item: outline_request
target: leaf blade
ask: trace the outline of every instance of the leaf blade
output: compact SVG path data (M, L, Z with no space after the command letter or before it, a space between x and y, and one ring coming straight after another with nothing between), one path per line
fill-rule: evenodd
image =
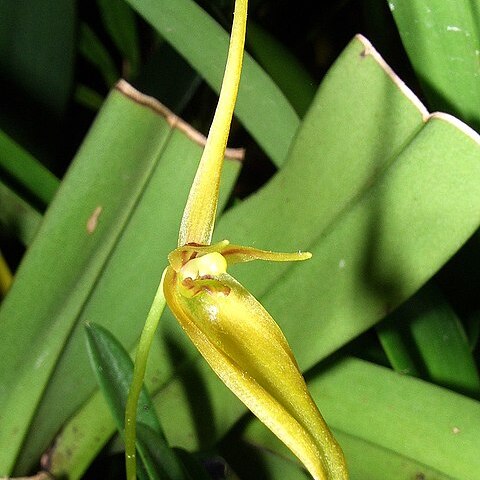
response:
M454 1L418 0L406 3L395 0L389 0L389 5L398 28L404 45L417 75L423 86L433 108L441 109L459 116L476 128L480 128L480 118L476 106L480 101L480 93L478 87L478 64L480 52L480 34L478 22L479 14L478 5L474 2L467 0Z
M158 30L161 35L179 51L206 80L213 89L219 92L228 48L228 34L199 7L191 0L178 0L174 2L163 0L152 2L145 0L128 0L129 4L142 16ZM235 111L240 120L276 165L282 164L299 123L298 116L278 88L250 57L247 53L244 60L242 79Z

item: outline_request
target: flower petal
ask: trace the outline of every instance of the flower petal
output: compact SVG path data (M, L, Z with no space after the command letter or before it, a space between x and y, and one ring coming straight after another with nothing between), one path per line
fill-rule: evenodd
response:
M223 256L229 265L257 260L284 262L291 261L300 261L310 259L313 255L309 252L301 252L301 251L290 253L276 252L249 247L231 244L228 240L224 240L214 244L208 245L188 244L177 248L170 253L168 257L170 264L177 272L189 261L195 258L217 252Z
M164 290L167 303L185 331L215 372L233 393L269 428L285 443L302 462L315 479L344 479L348 478L342 451L336 442L312 399L286 340L279 327L265 309L246 289L227 273L220 274L214 281L225 288L202 288L200 283L198 293L190 297L184 295L180 287L178 273L169 266L165 279Z
M310 252L302 252L300 251L291 253L277 252L257 249L255 248L223 243L222 248L218 250L225 258L229 265L257 260L274 261L278 262L301 261L309 259L313 256Z

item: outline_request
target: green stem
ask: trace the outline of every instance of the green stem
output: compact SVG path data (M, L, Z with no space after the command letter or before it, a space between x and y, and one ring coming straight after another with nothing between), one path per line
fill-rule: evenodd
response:
M138 401L142 389L148 357L155 332L166 304L163 289L164 280L166 268L162 275L160 283L151 306L139 341L138 348L135 359L132 382L126 404L125 419L125 456L127 476L127 480L136 480L136 420Z

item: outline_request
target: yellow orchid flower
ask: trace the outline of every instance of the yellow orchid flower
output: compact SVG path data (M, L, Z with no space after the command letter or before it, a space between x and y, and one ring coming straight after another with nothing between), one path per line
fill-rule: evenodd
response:
M257 260L280 261L296 261L310 259L309 252L279 253L230 244L227 240L211 245L215 218L222 165L239 83L243 56L247 11L247 0L237 0L226 68L218 104L203 154L188 198L181 224L177 248L168 255L169 265L163 275L163 293L160 286L157 296L163 294L167 304L186 333L215 372L233 393L269 428L290 448L316 480L339 480L348 478L343 454L311 397L292 352L281 330L265 309L243 286L227 273L227 267L232 264ZM134 428L131 422L137 408L135 403L127 407L126 422L127 457L127 479L135 479L131 459L136 451L127 430ZM152 307L153 323L146 319L150 330L155 328L159 315ZM139 351L148 351L150 345L140 339ZM135 369L143 376L144 365L138 366L136 361Z

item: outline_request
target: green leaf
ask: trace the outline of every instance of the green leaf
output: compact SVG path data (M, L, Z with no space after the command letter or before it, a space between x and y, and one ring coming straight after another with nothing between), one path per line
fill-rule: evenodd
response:
M202 137L158 104L122 83L110 96L95 123L46 215L42 227L18 271L16 280L0 311L1 356L5 359L0 364L2 425L0 443L7 446L0 451L0 473L10 473L21 450L16 470L25 472L36 462L62 424L90 395L94 387L94 379L88 368L81 326L88 320L104 324L126 345L132 346L143 324L154 288L166 263L167 253L176 242L176 235L186 195L202 151ZM239 161L230 161L225 164L225 182L221 198L223 205L239 168ZM25 298L43 298L43 302L26 302ZM148 277L145 287L132 289L132 284L140 285ZM36 435L26 435L30 427ZM138 268L138 260L144 265Z
M431 284L421 290L405 304L398 309L378 326L378 335L392 366L399 372L414 375L463 393L480 398L480 379L465 332L457 316L436 288Z
M166 42L161 42L144 64L138 76L133 81L134 86L141 91L147 94L159 99L178 115L185 109L202 82L200 75ZM175 71L175 75L171 74Z
M402 480L407 478L456 479L472 480L476 478L480 462L477 452L480 446L480 439L477 433L480 422L480 403L408 376L403 376L388 369L354 358L344 358L314 373L308 382L310 390L329 424L333 426L338 440L345 451L352 479ZM291 455L257 420L250 422L244 434L244 439L284 457L292 459Z
M79 36L78 47L79 51L83 57L98 69L103 78L105 83L108 88L112 87L115 83L120 78L120 74L109 52L89 25L85 23L81 23L79 31Z
M58 159L60 151L58 143L66 129L65 116L72 93L75 57L76 15L75 0L67 0L59 2L55 0L45 0L38 2L32 2L28 0L3 0L0 4L0 92L0 127L36 157L49 162Z
M300 116L303 117L308 109L316 93L316 83L294 55L285 47L264 29L255 23L250 21L248 25L247 38L247 45L248 49L259 63L272 78L282 91Z
M313 395L325 416L332 426L342 431L397 453L453 478L474 480L480 468L480 459L478 455L480 440L478 433L480 426L480 403L463 396L414 378L401 375L384 368L357 359L345 358L310 381L309 386Z
M342 446L348 461L350 480L385 480L387 474L389 480L400 480L421 478L432 480L452 480L452 478L400 454L347 433L333 429L335 437ZM249 458L261 457L262 464L268 465L268 471L274 472L278 469L278 476L273 475L272 478L282 478L280 473L288 468L288 479L295 478L306 480L308 476L288 450L256 419L251 419L241 434L241 438L234 438L235 444L232 448L238 449L238 443L242 447L242 442L250 447L249 452Z
M41 214L32 207L0 181L0 229L4 233L17 238L22 242L24 246L28 246L32 241L39 228L42 218Z
M0 3L0 17L2 21L0 25L0 70L2 82L2 101L6 101L2 110L11 103L4 88L20 90L33 102L41 104L51 113L58 115L63 114L70 96L73 77L75 2L71 0L60 2L49 0L41 2L32 2L28 0L7 0Z
M8 136L5 132L0 131L0 178L19 194L23 196L39 208L43 210L48 206L59 186L59 180L47 169L25 150Z
M398 304L410 296L437 271L471 234L478 224L480 173L478 136L459 122L442 114L431 116L411 93L388 68L366 40L358 36L347 48L326 77L301 128L285 165L272 181L258 193L224 214L217 227L216 238L282 251L299 248L313 250L314 258L297 266L245 264L236 268L235 276L259 297L283 329L302 368L307 369L379 321ZM207 448L226 432L244 412L244 408L200 359L170 315L164 315L159 328L158 351L152 354L152 361L163 366L153 392L162 392L154 399L169 442L190 449ZM109 314L120 318L148 310L148 298L141 291L131 296L127 287L118 287L113 279L100 283L84 315L94 321L104 319ZM132 278L131 268L142 271L149 269L149 259L132 264L132 257L126 254L123 267L116 270L118 278ZM102 306L101 295L116 291L114 305ZM128 241L130 252L138 249L138 242ZM75 368L62 370L64 378ZM156 285L151 284L150 300ZM196 408L199 398L205 400Z
M440 114L431 115L393 73L365 39L357 37L347 48L328 73L300 129L285 165L265 188L223 216L216 230L216 239L227 238L234 242L282 252L297 248L313 252L313 259L300 265L263 265L252 263L235 268L235 276L258 297L281 326L303 368L310 366L373 325L422 286L460 247L479 225L480 137L455 118Z
M219 92L227 54L229 35L192 0L158 0L154 2L147 0L126 0L129 4L187 59L196 71L200 73L214 90ZM279 89L247 53L244 59L243 72L235 112L239 119L275 164L280 165L283 161L298 127L299 120L293 109Z
M128 62L127 71L122 74L127 78L136 75L140 64L140 51L138 35L135 16L131 8L126 4L124 0L98 0L101 16L106 29L117 47L123 56Z
M97 112L103 104L104 98L98 92L91 88L87 86L82 84L78 84L75 89L74 95L76 102L87 108Z
M128 354L112 334L105 329L97 325L87 325L87 342L90 359L98 381L120 433L123 435L126 402L133 375L133 363ZM169 448L147 391L143 389L139 399L137 412L138 434L138 449L150 478L184 479L181 465L173 450Z
M125 405L132 378L133 364L128 353L109 331L99 325L87 324L86 329L88 350L91 364L108 405L120 432L124 430ZM137 415L138 422L145 424L155 432L162 434L161 427L146 389L143 389L139 399Z
M302 369L308 368L376 323L424 284L455 252L477 227L479 222L480 148L478 136L458 121L443 115L429 115L418 101L392 73L365 39L357 38L347 48L326 77L295 141L286 164L265 188L221 217L215 239L228 238L238 244L249 244L278 251L286 251L296 248L313 251L313 259L300 265L265 265L245 264L235 269L235 276L258 296L283 329ZM190 448L199 448L186 425L180 429L162 415L161 419L167 436ZM181 381L172 382L158 400L162 412L168 412L181 391ZM234 407L222 417L215 409L216 431L223 432L231 425ZM226 394L213 387L208 389L212 408L227 403ZM192 420L191 412L180 413L181 405L177 400L176 411L186 424ZM214 381L203 377L203 382L210 386Z
M391 9L405 48L417 75L433 108L440 109L455 114L476 128L480 128L480 116L478 108L480 101L479 77L480 45L479 17L480 13L478 2L470 0L413 0L408 2L396 0L387 0Z

